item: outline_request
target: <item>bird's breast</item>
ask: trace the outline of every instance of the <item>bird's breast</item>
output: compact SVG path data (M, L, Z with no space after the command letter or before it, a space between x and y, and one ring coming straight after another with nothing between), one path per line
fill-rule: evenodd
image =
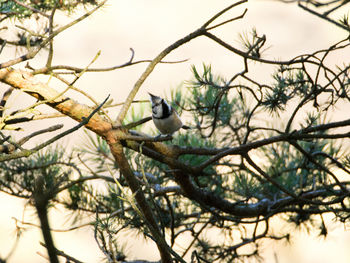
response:
M181 119L176 115L178 114L173 114L167 118L161 119L153 118L154 123L158 130L163 134L171 134L175 132L181 128L183 124L182 125Z

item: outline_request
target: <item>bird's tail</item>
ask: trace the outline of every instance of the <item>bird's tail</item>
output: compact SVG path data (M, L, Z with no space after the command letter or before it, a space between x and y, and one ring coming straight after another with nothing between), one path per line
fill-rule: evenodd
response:
M181 128L188 130L188 129L192 129L192 128L186 125L183 125Z

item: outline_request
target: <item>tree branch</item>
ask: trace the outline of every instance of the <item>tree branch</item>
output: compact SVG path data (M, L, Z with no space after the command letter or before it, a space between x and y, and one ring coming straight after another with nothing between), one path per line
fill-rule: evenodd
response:
M159 228L154 215L140 187L139 183L131 169L126 158L125 158L122 145L116 142L113 137L111 142L107 137L107 141L110 146L111 151L115 159L122 174L126 180L130 188L135 196L135 198L144 217L145 217L146 223L148 227L156 241L159 250L161 255L162 262L167 263L171 263L172 261L168 248L165 241L161 235Z
M200 28L194 31L183 38L180 39L169 46L156 56L148 66L140 77L135 84L133 88L130 92L125 102L125 103L120 111L115 124L119 125L122 123L133 100L141 86L146 79L152 72L157 64L166 56L174 50L186 43L202 35L204 35L207 31L207 26L224 13L236 6L246 2L248 0L243 0L238 2L231 5L218 13L201 26Z

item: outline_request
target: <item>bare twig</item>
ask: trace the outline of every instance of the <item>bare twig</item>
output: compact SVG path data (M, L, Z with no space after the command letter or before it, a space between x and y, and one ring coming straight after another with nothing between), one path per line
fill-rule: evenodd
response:
M71 74L83 72L84 68L69 66L71 65L57 65L55 66L47 65L43 68L37 69L30 68L33 70L32 74L46 74L56 70L66 70L71 72L54 72L57 74ZM89 72L102 72L111 71L122 68L135 65L142 63L149 63L153 60L143 60L133 61L135 52L132 48L130 48L131 52L131 55L128 61L120 65L112 66L113 67L97 68L88 68L84 71ZM161 61L158 63L167 64L173 64L186 62L189 59L183 59L185 60L173 61Z
M8 145L3 145L5 144L0 145L0 152L3 153L11 153L17 149L25 150L21 147L21 146L29 140L34 137L41 134L49 132L52 132L62 128L63 126L62 124L58 124L58 125L51 126L51 127L34 132L31 134L24 137L16 143L9 141L10 144Z
M94 114L100 110L104 103L108 100L109 96L100 104L101 105L91 112L91 113L87 118L83 117L83 120L77 125L57 135L45 142L29 150L23 150L19 152L16 152L12 154L4 155L0 156L0 162L6 161L8 160L15 159L23 157L27 157L40 150L61 138L77 130L81 127L87 124Z
M14 89L15 88L11 87L3 94L3 96L0 102L0 117L3 117L3 114L5 109L5 105L7 102L7 101L11 95Z
M49 26L48 30L49 36L53 34L54 26L54 21L53 23L55 13L56 11L56 5L52 10L50 15L49 18ZM53 55L53 43L54 39L52 38L49 42L49 51L46 64L46 67L50 67L52 63Z
M323 19L345 30L349 32L350 32L350 27L347 26L336 21L332 19L327 16L327 12L326 14L321 14L313 10L302 4L300 3L302 2L298 2L298 6L306 11Z
M84 262L78 260L75 258L71 256L70 256L62 251L57 249L56 247L55 250L55 251L58 256L62 256L62 257L66 258L67 262L82 263ZM47 246L43 243L39 243L43 246L45 247Z

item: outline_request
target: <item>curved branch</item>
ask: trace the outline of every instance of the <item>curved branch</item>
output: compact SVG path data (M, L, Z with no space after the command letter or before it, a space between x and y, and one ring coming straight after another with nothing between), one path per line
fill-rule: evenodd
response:
M330 18L326 15L325 14L321 14L311 9L304 5L303 6L299 0L298 5L298 6L306 11L323 19L349 32L350 32L350 27L336 21ZM342 1L345 3L346 5L346 1Z
M133 88L130 92L117 118L116 123L118 125L120 125L124 119L131 104L138 91L143 83L152 72L157 64L166 56L171 52L186 43L200 36L204 35L208 30L207 28L213 21L224 13L236 6L246 2L248 0L243 0L229 6L215 15L205 23L198 29L189 34L183 38L180 39L169 46L161 52L154 58L140 77L135 84Z
M48 43L50 43L53 38L62 32L81 21L88 17L104 5L107 0L104 0L97 6L80 17L69 23L61 27L54 31L43 41L40 44L36 49L32 49L28 51L28 53L19 57L0 64L0 69L9 67L24 61L26 61L33 58L38 54L41 49L45 47Z

